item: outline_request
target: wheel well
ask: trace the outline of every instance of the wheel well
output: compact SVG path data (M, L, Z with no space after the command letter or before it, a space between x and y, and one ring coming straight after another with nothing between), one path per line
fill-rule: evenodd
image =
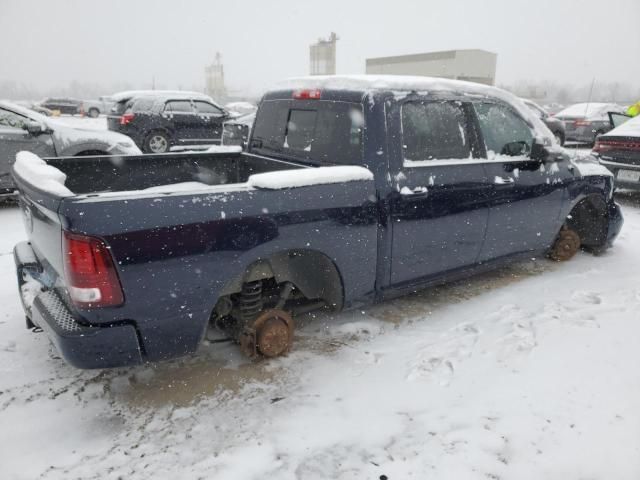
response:
M157 133L161 133L165 135L166 135L168 140L171 141L172 137L171 133L168 129L164 128L154 128L148 131L147 131L144 137L146 141L152 134Z
M608 224L607 215L607 207L605 199L600 195L590 195L583 199L574 206L567 218L567 226L578 233L583 246L592 247L596 247L604 245L606 241Z
M248 267L241 275L229 282L220 294L220 297L240 292L244 283L273 279L277 284L292 283L307 299L312 300L320 299L333 309L340 310L343 305L344 299L342 278L337 268L331 259L317 251L301 249L281 252L255 262Z

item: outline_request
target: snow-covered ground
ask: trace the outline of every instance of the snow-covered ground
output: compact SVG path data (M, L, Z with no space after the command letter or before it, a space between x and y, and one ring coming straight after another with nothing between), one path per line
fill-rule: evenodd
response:
M583 253L564 265L538 259L359 311L301 320L293 352L288 357L260 363L248 363L231 344L207 343L195 357L161 364L107 371L79 371L61 362L44 335L26 331L14 281L12 245L24 237L17 208L0 208L0 275L3 281L0 292L0 477L10 479L212 478L221 479L526 479L537 480L596 479L637 480L640 476L640 292L640 195L621 195L626 222L615 248L599 258Z

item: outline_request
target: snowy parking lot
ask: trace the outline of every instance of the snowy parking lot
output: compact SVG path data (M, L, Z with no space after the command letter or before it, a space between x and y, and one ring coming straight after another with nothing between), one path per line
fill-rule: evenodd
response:
M26 331L14 277L12 246L25 237L18 208L0 207L0 274L3 280L0 295L0 455L3 479L97 478L350 479L636 479L640 477L640 381L637 373L640 362L640 286L636 280L640 269L640 195L621 194L626 223L614 248L599 258L583 253L567 263L558 264L539 258L450 285L421 292L362 311L300 319L293 351L286 357L267 362L249 363L232 344L207 342L195 357L160 364L106 371L81 371L64 364L44 335Z

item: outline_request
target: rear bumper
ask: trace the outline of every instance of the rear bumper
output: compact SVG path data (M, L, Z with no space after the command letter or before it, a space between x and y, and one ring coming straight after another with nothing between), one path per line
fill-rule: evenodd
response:
M39 280L41 269L30 245L26 242L20 242L14 249L14 256L18 277L19 290L25 313L32 323L43 329L66 362L77 368L87 369L120 367L139 364L143 362L141 350L134 325L124 324L97 327L86 325L68 308L55 290L46 290L46 285ZM30 289L33 295L33 287L22 289L30 277L30 282L38 284L43 291L35 294L35 299L31 302L26 291Z
M599 157L599 163L609 170L614 176L614 184L616 188L620 188L640 190L640 182L636 182L627 180L620 180L618 174L620 170L627 170L640 172L640 165L620 162L608 158L606 159Z
M585 132L567 131L565 134L565 140L570 141L582 143L595 143L595 132Z

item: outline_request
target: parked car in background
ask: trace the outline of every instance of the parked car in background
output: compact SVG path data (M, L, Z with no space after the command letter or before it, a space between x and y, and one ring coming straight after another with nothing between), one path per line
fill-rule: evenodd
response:
M257 113L252 113L247 115L246 115L224 122L223 126L222 145L236 145L246 148L251 129Z
M579 103L571 106L561 111L554 116L565 123L565 140L585 143L594 144L597 137L611 130L608 112L615 112L624 113L623 107L612 103Z
M113 106L115 102L112 97L108 96L102 96L95 100L83 100L83 110L85 114L92 118L97 118L101 114L106 114L110 111Z
M246 355L272 357L286 353L293 342L294 316L316 309L357 308L523 258L547 254L557 260L568 260L582 247L601 252L615 240L624 220L612 196L613 182L608 170L596 164L580 165L552 141L549 130L519 99L497 88L441 79L363 75L294 79L267 93L260 104L247 151L128 156L118 163L106 157L42 160L30 154L20 156L13 170L20 189L28 240L14 247L18 281L29 328L35 325L45 330L66 361L80 368L115 367L171 358L196 352L210 324L238 342ZM42 169L55 188L38 189Z
M179 93L160 93L152 92L123 98L115 103L108 117L108 129L130 136L144 153L167 153L173 146L196 145L220 145L222 137L223 123L231 117L227 111L218 105L208 96L191 92Z
M550 115L543 107L528 99L522 99L523 101L532 111L551 131L553 133L556 140L560 145L564 145L565 139L565 127L562 121Z
M130 138L113 132L77 129L62 124L52 119L10 102L0 101L0 198L12 196L15 190L13 179L9 173L17 152L24 150L32 152L42 157L69 156L104 155L116 154L121 155L141 153Z
M51 111L55 113L62 114L66 114L73 115L82 113L82 101L76 99L68 98L48 98L38 103L39 106L46 108Z
M640 116L632 118L623 114L611 114L613 121L620 122L617 127L599 137L596 141L593 151L600 163L611 171L615 177L615 186L619 187L640 190Z

